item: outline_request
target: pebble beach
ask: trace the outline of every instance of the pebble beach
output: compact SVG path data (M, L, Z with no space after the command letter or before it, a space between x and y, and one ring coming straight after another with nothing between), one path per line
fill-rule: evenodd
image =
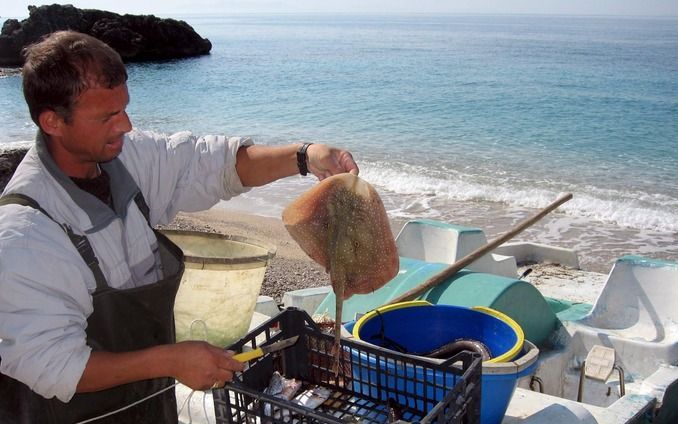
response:
M260 294L271 297L280 305L285 292L306 288L326 286L330 285L330 281L324 269L309 258L289 235L280 219L216 207L206 211L193 213L180 213L169 225L160 227L168 229L208 232L245 237L276 247L276 255L268 265ZM529 267L533 271L524 279L537 287L545 296L566 299L576 302L593 303L602 288L607 274L566 267L559 264L543 263L541 264L519 264L518 274L522 274ZM391 221L392 230L395 236L403 225L397 221Z

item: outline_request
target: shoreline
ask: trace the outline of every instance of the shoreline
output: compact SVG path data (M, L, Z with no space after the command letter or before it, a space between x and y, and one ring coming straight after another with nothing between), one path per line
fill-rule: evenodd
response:
M285 292L307 288L327 286L331 284L328 275L323 268L308 257L286 231L281 219L262 216L247 212L215 207L206 211L187 213L181 213L168 225L157 227L163 229L208 232L239 236L262 242L276 247L276 256L268 263L260 295L271 296L279 305ZM607 274L566 267L556 264L542 263L538 264L526 264L518 267L518 274L522 274L527 268L532 268L532 272L524 279L534 285L545 296L569 300L574 302L593 303L604 284ZM391 229L395 237L404 223L391 219Z
M678 256L678 232L671 229L655 230L632 227L600 220L589 214L595 209L587 209L592 199L586 192L579 193L573 190L574 198L514 238L512 242L529 242L550 245L573 250L579 253L580 266L583 270L607 274L616 260L625 255L635 255L675 261ZM496 239L515 227L519 222L537 213L545 195L535 187L535 193L528 193L525 197L526 204L516 205L509 198L499 202L483 195L465 200L451 197L442 192L415 189L410 192L389 188L393 179L384 180L380 172L365 166L360 174L378 188L394 230L399 230L409 219L429 219L482 229L488 241ZM283 179L219 203L212 208L278 218L289 201L313 185L315 179L299 177ZM0 187L4 186L21 158L32 142L5 144L0 143ZM619 206L607 204L606 209L620 209L623 216L630 206L623 201ZM660 214L665 218L673 215L670 207ZM649 210L644 210L643 214L650 217L654 214ZM511 190L510 186L502 187L500 191ZM404 176L395 176L395 181Z

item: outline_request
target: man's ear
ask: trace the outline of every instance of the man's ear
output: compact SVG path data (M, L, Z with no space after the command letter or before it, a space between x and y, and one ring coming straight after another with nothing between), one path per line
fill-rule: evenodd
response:
M44 110L39 116L38 120L42 131L51 136L61 136L62 128L65 123L62 117L52 110Z

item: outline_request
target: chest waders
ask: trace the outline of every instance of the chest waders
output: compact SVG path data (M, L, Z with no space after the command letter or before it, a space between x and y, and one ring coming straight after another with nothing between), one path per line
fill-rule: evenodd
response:
M93 294L93 312L87 321L87 344L95 351L122 352L138 350L161 344L175 343L173 311L174 301L184 269L182 250L160 233L153 229L157 238L160 256L165 277L161 280L145 286L122 290L109 287L87 237L74 234L68 226L60 224L94 275L97 287ZM67 404L55 398L46 399L21 382L0 373L0 423L34 424L69 424L99 416L126 406L174 384L173 378L159 378L135 382L91 393L76 393ZM161 394L130 408L103 419L94 421L95 424L110 423L150 423L155 424L178 423L177 410L174 390L170 389ZM18 194L11 194L0 198L0 205L13 203L36 208L52 219L32 198ZM140 192L134 200L148 221L148 208Z

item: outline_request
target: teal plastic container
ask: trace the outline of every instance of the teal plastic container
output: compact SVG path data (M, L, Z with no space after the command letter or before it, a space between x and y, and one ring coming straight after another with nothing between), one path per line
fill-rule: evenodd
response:
M500 424L520 378L530 374L535 370L539 351L534 344L516 335L515 322L507 325L502 318L469 308L446 305L433 305L422 301L418 302L406 302L400 307L391 304L392 309L378 312L372 311L359 320L344 325L357 339L393 350L406 349L407 353L414 354L429 351L459 337L470 338L483 342L494 356L490 361L483 362L481 381L481 424ZM440 364L442 360L419 357Z
M469 307L484 306L501 312L510 317L520 325L526 338L538 346L546 346L549 338L560 325L558 318L537 288L526 281L484 273L474 272L464 269L418 297L433 304ZM383 305L390 303L399 296L417 287L450 265L439 263L430 263L400 256L400 270L397 276L380 288L371 293L362 295L356 294L343 302L342 322L356 320L359 316ZM326 314L334 318L335 304L336 298L331 291L314 312L318 314Z

